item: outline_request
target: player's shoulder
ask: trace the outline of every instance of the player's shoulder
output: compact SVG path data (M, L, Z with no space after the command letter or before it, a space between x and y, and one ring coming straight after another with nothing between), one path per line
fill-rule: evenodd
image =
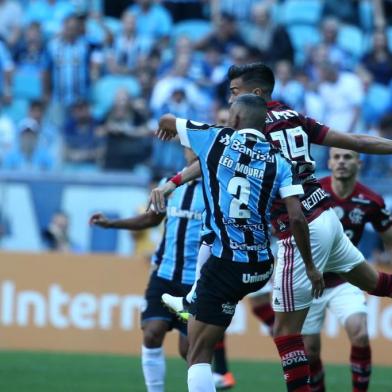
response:
M358 181L355 186L353 197L360 199L366 200L376 204L376 205L380 206L384 205L384 201L382 196L375 192L365 185Z
M331 188L331 178L329 175L318 180L324 190L329 191Z

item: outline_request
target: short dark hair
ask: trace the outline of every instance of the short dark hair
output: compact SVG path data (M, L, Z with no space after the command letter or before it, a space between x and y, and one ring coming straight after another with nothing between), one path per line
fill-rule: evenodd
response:
M258 129L264 125L266 116L267 108L267 104L264 98L255 94L242 94L236 98L232 105L233 106L239 105L241 107L241 111L243 115L242 122L243 120L242 126L246 126Z
M228 73L228 77L230 81L237 78L241 78L244 83L248 84L252 84L260 86L266 93L271 94L274 88L275 82L275 78L272 69L266 65L262 63L250 63L252 64L241 65L239 66L233 65L229 68Z

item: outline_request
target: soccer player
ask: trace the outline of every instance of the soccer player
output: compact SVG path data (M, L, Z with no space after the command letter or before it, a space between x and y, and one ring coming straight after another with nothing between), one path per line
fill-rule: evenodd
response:
M164 392L165 360L162 346L166 333L174 328L180 331L179 349L181 356L185 358L188 346L186 336L186 325L182 322L162 304L161 297L163 293L182 296L188 293L195 279L195 270L199 247L202 223L202 215L205 209L201 181L198 179L191 182L185 187L178 188L168 200L166 211L165 230L160 244L152 260L152 270L145 295L146 307L141 314L143 334L142 357L142 364L145 381L148 392ZM109 220L101 213L92 215L90 222L95 225L107 228L134 230L141 230L158 225L165 218L165 214L149 211L141 215L129 219ZM190 150L186 148L186 158L189 165L195 158Z
M338 274L326 273L324 277L326 289L322 297L313 301L302 329L306 351L308 355L311 374L311 387L313 392L325 391L323 366L320 358L321 344L320 333L328 307L337 317L346 330L351 343L351 353L350 358L352 375L353 391L367 391L371 372L371 352L367 328L367 314L366 299L362 291L341 279ZM359 154L349 150L330 148L328 165L332 172L330 177L323 178L320 182L324 189L330 196L330 201L337 215L341 221L346 234L357 247L360 240L366 223L370 222L376 231L380 233L385 249L392 261L392 215L386 208L382 197L372 191L357 181L361 163Z
M271 277L273 270L273 258L269 246L268 229L271 205L279 193L286 208L288 221L301 255L313 294L317 297L321 294L324 286L322 275L314 267L310 248L308 228L298 197L302 192L302 187L296 184L291 163L267 142L262 132L264 128L267 108L264 99L253 94L246 94L237 98L230 107L229 127L214 127L165 115L160 119L158 135L162 140L170 140L178 134L183 145L191 148L199 158L203 177L203 186L206 202L206 225L214 230L215 237L211 251L212 255L203 266L190 307L191 318L188 323L189 350L188 355L188 387L190 392L207 392L215 390L210 364L214 347L232 320L236 305L245 295L261 288ZM307 363L302 363L302 367L307 367Z
M344 234L342 226L335 213L329 208L328 196L314 176L315 164L310 152L310 147L312 143L333 147L347 148L358 152L377 154L392 154L392 140L368 135L340 133L298 113L282 103L270 100L275 81L273 71L262 63L255 63L241 66L232 66L227 73L230 81L231 102L241 95L251 93L261 96L267 101L268 109L266 126L263 132L268 140L282 151L286 158L291 160L304 188L304 194L301 198L302 209L309 224L313 256L318 268L323 271L340 273L349 282L373 295L392 297L392 275L379 272L366 262L362 254L349 240ZM280 354L288 391L308 391L310 374L308 366L303 366L307 361L301 331L307 313L312 301L310 286L302 267L301 257L289 226L286 209L282 200L277 200L272 207L271 220L278 239L278 261L274 280L273 307L275 312L274 339ZM181 183L200 173L197 162L183 173ZM158 198L157 205L163 203Z

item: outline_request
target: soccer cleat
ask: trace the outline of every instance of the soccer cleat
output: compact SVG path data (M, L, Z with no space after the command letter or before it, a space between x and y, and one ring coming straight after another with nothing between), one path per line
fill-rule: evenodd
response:
M218 373L213 373L213 375L215 386L217 390L223 390L230 389L234 387L236 383L233 374L230 372L228 372L223 375Z
M189 306L185 298L183 297L176 297L166 293L162 295L162 301L165 306L171 311L176 314L181 321L186 322L187 322L190 316L190 314L188 311L188 306Z

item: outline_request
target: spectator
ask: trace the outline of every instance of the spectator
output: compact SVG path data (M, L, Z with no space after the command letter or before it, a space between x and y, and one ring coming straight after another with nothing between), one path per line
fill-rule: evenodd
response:
M294 79L293 74L292 67L291 63L285 60L277 62L275 70L275 77L276 77L274 90L272 96L272 98L286 103L289 106L298 111L300 111L303 106L304 92L304 88L298 81Z
M10 170L20 170L47 171L53 169L54 165L54 161L47 149L43 148L39 145L39 131L37 122L31 119L26 120L22 120L19 126L19 135L17 146L7 154L5 155L2 168Z
M323 20L321 28L322 37L321 42L325 47L327 51L327 55L328 61L341 69L352 69L354 65L354 60L351 54L349 54L345 49L341 48L337 40L338 34L340 27L340 23L338 19L334 17L328 17Z
M321 82L319 88L319 92L324 104L325 114L322 120L325 124L332 128L338 129L344 132L353 132L358 130L360 115L360 109L363 98L363 87L359 78L356 74L348 72L339 72L333 64L327 63L321 67Z
M8 115L3 112L0 112L0 167L4 156L15 147L16 135L16 131L15 126L12 120Z
M134 5L129 7L129 11L135 15L137 35L158 41L158 45L163 42L167 42L171 32L172 24L172 20L168 11L162 6L153 2L153 0L136 0Z
M4 104L9 104L12 100L12 77L14 69L14 64L12 60L9 52L4 43L0 41L0 97Z
M275 64L274 63L279 60L287 60L292 63L294 59L294 50L289 36L285 28L275 23L271 17L270 8L264 3L256 3L252 9L252 19L254 23L244 34L244 38L248 45L255 48L260 52L260 56L264 62Z
M158 118L161 113L161 108L169 98L175 89L182 88L186 93L186 95L192 104L199 113L207 109L210 102L207 96L203 95L201 91L196 84L191 79L188 74L190 68L191 58L185 54L180 56L176 57L174 65L169 74L157 82L154 87L151 96L150 106L155 118Z
M373 76L374 82L382 84L387 85L391 82L392 78L392 55L388 47L388 43L386 35L384 31L376 31L373 36L373 46L371 50L363 57L362 62L364 66Z
M60 252L80 252L80 248L75 244L71 240L69 234L69 219L67 215L61 211L56 211L53 215L49 224L47 228L43 230L42 235L42 239L44 243L46 248L51 251Z
M103 57L101 50L96 46L89 43L85 36L81 34L81 21L74 15L70 15L64 22L62 34L51 41L49 45L49 65L46 75L46 92L47 96L51 96L57 107L68 107L78 100L83 99L88 97L90 83L98 78Z
M213 45L218 48L219 48L222 53L228 54L233 46L237 46L239 45L244 46L246 45L243 39L242 39L235 20L231 15L225 14L223 13L215 23L214 30L195 44L195 49L199 50L203 50L209 45Z
M184 157L184 151L179 141L175 140L169 143L154 139L153 144L153 153L152 164L154 171L159 173L163 176L169 173L180 171L186 164ZM177 117L182 118L194 118L195 109L193 107L184 89L178 87L173 90L169 99L162 107L161 114L167 113L171 113Z
M88 102L82 100L73 104L70 117L66 123L64 129L64 161L67 165L68 168L91 168L95 169L101 154L102 149L101 144L101 140L97 133L97 125L92 116Z
M150 157L151 149L150 131L147 126L147 120L141 112L135 108L126 90L119 90L116 95L115 101L113 106L101 128L101 133L106 136L106 145L103 160L103 168L107 170L132 170L136 165L144 163Z
M23 39L15 50L14 58L17 68L18 77L23 76L22 82L28 81L31 86L27 89L29 94L28 98L41 96L43 92L43 79L48 60L47 53L44 46L44 40L42 35L41 26L37 23L31 23L25 31ZM37 82L32 84L32 81L36 81Z
M113 49L110 54L108 61L108 67L110 72L116 74L133 74L139 65L142 57L146 58L151 50L153 42L149 37L141 37L136 34L136 22L135 15L128 11L125 11L122 17L122 31L115 39Z
M22 9L19 3L14 1L8 0L0 0L0 36L6 43L12 49L18 42L20 38L22 30L22 26L23 18Z
M226 14L231 16L237 20L242 22L245 21L250 21L253 7L261 1L259 0L242 0L240 7L238 1L239 0L211 0L216 13L222 14ZM275 0L267 0L267 2L272 4Z

